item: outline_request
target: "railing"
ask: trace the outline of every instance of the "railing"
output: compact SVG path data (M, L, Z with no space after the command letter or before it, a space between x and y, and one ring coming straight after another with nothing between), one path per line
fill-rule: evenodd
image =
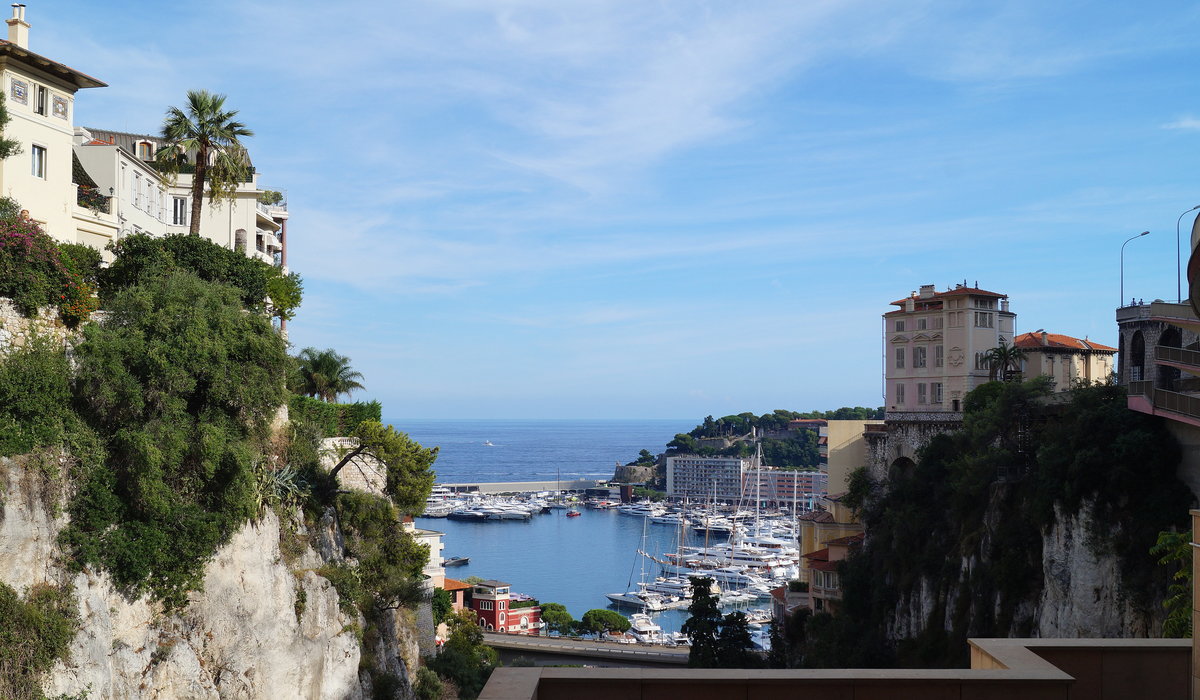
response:
M1146 381L1132 381L1127 384L1127 395L1152 396L1154 387L1154 381L1144 380Z
M287 211L287 203L286 201L275 204L266 204L260 201L261 202L256 202L256 206L259 211L268 216L272 216L274 211Z
M1200 396L1179 393L1156 388L1153 402L1155 408L1173 412L1195 418L1200 418Z
M91 189L87 189L80 187L77 191L77 204L96 213L111 213L111 197L103 195Z
M1155 360L1166 361L1195 366L1200 366L1200 352L1176 347L1162 346L1161 345L1154 348L1155 356Z
M176 171L179 174L186 174L191 175L195 173L196 167L194 163L182 163L177 166ZM256 171L255 166L249 166L246 170L244 177L240 182L247 183L252 182ZM161 172L165 169L155 161L143 161L149 166Z

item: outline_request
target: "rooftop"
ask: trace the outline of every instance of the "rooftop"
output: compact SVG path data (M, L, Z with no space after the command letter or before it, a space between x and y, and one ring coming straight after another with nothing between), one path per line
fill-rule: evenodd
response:
M18 60L48 73L73 86L77 89L88 88L107 87L106 83L79 71L40 55L7 40L0 39L0 56Z
M1017 335L1013 341L1015 346L1024 349L1057 349L1091 351L1106 353L1116 353L1118 349L1085 339L1080 339L1061 334L1050 333L1040 330Z

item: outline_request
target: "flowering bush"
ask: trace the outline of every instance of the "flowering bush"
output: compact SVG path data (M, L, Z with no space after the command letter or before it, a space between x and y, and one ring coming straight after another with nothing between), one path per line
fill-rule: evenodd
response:
M94 286L85 281L82 274L67 260L54 240L44 233L37 223L25 217L0 219L0 296L10 297L19 311L27 316L36 315L38 307L51 306L57 308L64 323L72 328L98 307Z

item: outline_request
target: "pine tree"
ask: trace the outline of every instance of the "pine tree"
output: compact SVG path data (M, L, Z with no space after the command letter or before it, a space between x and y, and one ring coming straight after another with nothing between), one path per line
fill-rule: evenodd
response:
M719 650L718 636L722 618L718 605L718 598L711 590L713 580L709 578L692 578L692 601L688 609L690 616L682 627L682 632L690 638L691 642L688 665L695 668L716 668L719 664Z

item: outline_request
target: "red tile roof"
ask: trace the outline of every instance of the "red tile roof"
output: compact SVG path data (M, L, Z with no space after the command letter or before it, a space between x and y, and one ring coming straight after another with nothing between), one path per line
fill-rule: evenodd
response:
M931 296L925 297L908 297L892 302L891 305L903 306L910 298L918 303L931 301L937 299L963 295L986 296L998 298L1007 298L1007 295L977 288L967 287L960 287L942 292L934 292Z
M813 561L828 561L829 552L828 548L823 548L807 554L801 555L806 559Z
M811 561L808 568L812 570L819 571L835 572L838 570L839 562L837 561L829 561L820 560L816 561Z
M465 583L464 582L449 578L445 578L442 588L447 591L463 590L472 588L471 584Z
M857 534L832 540L825 542L826 546L853 546L862 543L865 537L861 532Z
M1117 348L1108 346L1085 339L1080 339L1061 334L1047 333L1039 331L1020 334L1014 338L1014 345L1019 348L1036 350L1043 349L1060 349L1107 352L1117 352Z

